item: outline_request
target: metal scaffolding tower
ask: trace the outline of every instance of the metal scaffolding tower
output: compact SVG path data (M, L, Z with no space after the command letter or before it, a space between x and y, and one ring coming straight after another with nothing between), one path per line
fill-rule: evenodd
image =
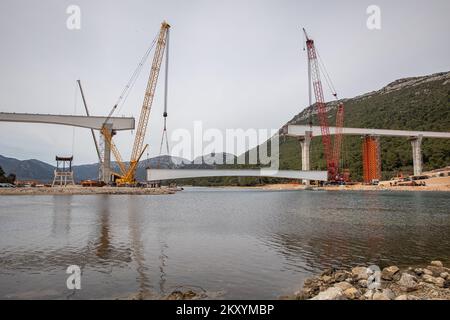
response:
M57 186L66 186L69 184L73 185L76 183L74 183L72 167L73 156L69 157L62 157L56 156L57 167L54 171L54 177L52 185L52 187Z

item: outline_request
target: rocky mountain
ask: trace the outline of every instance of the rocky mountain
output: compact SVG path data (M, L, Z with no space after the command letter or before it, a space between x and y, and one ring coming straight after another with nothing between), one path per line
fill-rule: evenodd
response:
M18 180L37 180L41 181L46 182L52 179L53 177L54 166L38 160L34 159L24 160L20 160L13 158L7 157L0 155L0 167L2 167L6 174L15 173Z
M52 181L55 167L54 166L38 160L33 159L27 160L19 160L14 158L2 156L0 154L0 167L2 167L6 174L15 173L17 180L36 180L47 183ZM164 155L162 156L156 157L140 161L137 171L137 179L144 180L146 175L145 168L149 166L152 168L178 168L191 163L191 161L181 158ZM97 179L99 166L98 162L93 164L77 165L73 166L75 180L77 181L89 179ZM119 170L117 163L112 163L113 170Z

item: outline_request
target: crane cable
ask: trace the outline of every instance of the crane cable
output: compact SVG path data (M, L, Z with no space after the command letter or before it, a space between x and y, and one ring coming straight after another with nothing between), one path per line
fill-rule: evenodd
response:
M78 95L77 86L75 85L74 103L74 108L73 115L76 115L78 100ZM74 153L75 139L75 126L73 126L72 135L72 155L71 153L72 157Z
M335 98L337 101L337 93L335 89L334 85L322 59L316 47L316 52L319 59L318 58L319 63L319 67L322 73L323 74L328 87Z
M157 167L159 168L160 167L160 163L162 151L162 149L165 139L166 145L165 143L167 155L171 154L170 153L169 143L167 133L167 119L168 113L167 113L168 91L168 81L169 59L169 40L170 32L168 29L167 34L165 52L165 59L166 57L165 64L165 79L164 96L164 100L163 125L163 129L161 139L159 154Z
M118 112L122 109L130 93L136 82L136 81L140 74L147 59L155 45L158 37L158 33L153 40L151 44L147 49L126 85L123 89L115 105L116 107L120 105Z

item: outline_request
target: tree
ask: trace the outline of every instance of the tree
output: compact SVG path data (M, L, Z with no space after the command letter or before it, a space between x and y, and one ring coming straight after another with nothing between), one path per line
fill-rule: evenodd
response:
M16 175L12 173L8 175L6 179L8 183L14 184L16 179Z
M5 176L5 173L2 167L0 165L0 183L9 183L14 184L14 183L16 179L16 175L12 173L7 176Z

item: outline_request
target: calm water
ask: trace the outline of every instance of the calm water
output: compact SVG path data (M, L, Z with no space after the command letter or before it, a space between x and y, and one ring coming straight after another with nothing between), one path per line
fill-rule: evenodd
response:
M327 267L374 263L383 266L390 264L423 264L435 258L450 263L450 194L425 192L367 192L271 191L195 188L167 196L111 196L107 195L77 196L1 196L0 201L0 298L22 299L35 298L65 299L70 298L116 298L139 292L169 293L178 286L202 288L223 298L236 298L265 299L291 293L298 289L306 277ZM82 268L81 289L74 293L66 288L66 268L74 263Z

